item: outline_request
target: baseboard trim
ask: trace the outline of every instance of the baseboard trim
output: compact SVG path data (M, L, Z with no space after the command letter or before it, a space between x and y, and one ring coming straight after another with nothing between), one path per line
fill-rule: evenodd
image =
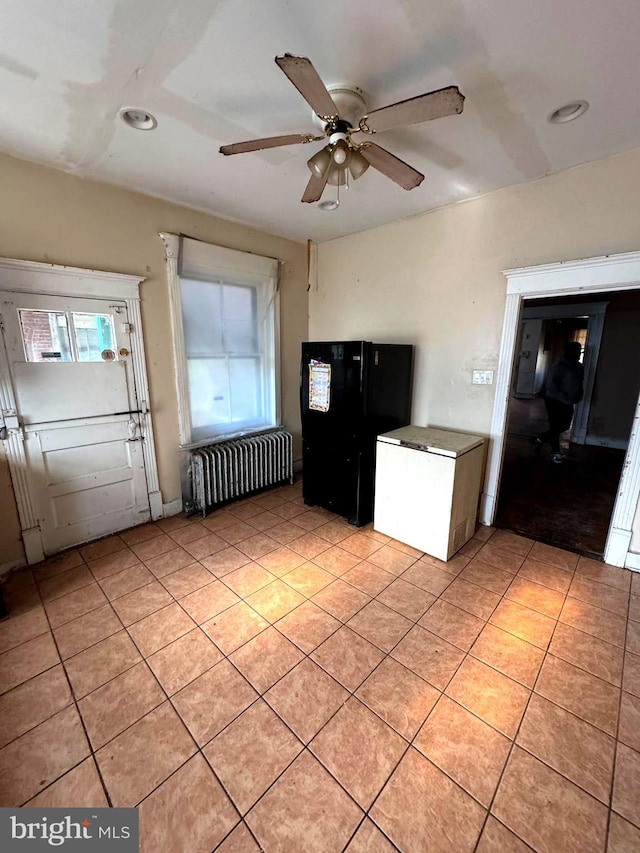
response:
M0 565L0 576L6 574L14 569L25 567L27 565L25 559L18 559Z
M628 440L622 439L616 439L604 437L590 436L588 435L584 442L586 445L607 447L609 448L627 450L628 446Z
M166 503L162 505L163 517L167 517L171 516L176 515L182 512L183 508L183 503L182 498L178 498L173 501Z
M620 567L625 567L631 540L631 531L618 528L611 526L605 547L604 560L608 564Z
M634 571L640 571L640 554L629 552L628 551L625 562L625 567Z
M478 516L479 523L486 526L490 526L493 522L494 518L495 496L489 494L483 491L480 498L480 506Z
M160 520L163 516L163 510L162 495L159 490L154 492L149 493L149 499L151 519L153 521Z

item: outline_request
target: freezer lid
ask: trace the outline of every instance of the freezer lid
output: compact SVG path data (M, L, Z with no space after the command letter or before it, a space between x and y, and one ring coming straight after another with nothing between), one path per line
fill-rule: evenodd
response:
M378 441L404 446L423 451L456 458L483 444L484 439L478 436L434 428L414 426L407 426L378 436Z

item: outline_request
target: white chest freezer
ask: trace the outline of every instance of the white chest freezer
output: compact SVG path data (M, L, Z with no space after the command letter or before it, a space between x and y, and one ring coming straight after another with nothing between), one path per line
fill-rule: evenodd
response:
M447 560L473 536L475 530L483 459L483 438L446 430L409 426L378 436L376 450L374 526L376 530L442 560Z

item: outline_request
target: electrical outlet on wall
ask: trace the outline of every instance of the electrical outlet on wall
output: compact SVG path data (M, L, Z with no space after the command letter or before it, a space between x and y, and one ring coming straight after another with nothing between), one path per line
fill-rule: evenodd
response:
M472 370L472 384L489 385L493 384L494 370Z

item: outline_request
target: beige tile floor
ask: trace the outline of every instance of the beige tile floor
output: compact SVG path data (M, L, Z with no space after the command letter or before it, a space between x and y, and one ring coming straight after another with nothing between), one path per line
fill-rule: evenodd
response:
M445 565L367 528L357 531L329 513L304 507L298 483L234 504L203 519L178 517L132 529L12 575L6 586L12 616L0 624L0 806L140 806L142 851L247 853L251 851L382 853L386 851L547 851L551 853L640 851L640 576L487 527Z

